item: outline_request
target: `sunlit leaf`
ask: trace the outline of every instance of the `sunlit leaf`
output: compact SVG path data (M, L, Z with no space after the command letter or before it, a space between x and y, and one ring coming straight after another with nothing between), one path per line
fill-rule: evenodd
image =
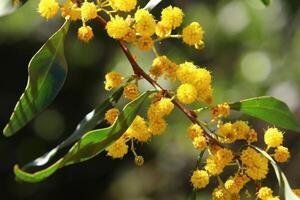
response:
M8 123L4 129L3 132L5 136L11 136L33 119L37 114L45 109L55 98L63 86L67 73L67 64L64 55L64 40L69 28L69 23L67 20L58 31L52 35L49 39L32 58L29 63L28 70L28 76L29 74L27 85L24 91L16 105Z
M18 179L27 182L38 182L43 180L48 177L52 174L57 170L65 166L85 161L97 155L101 152L107 147L115 141L125 132L132 122L137 114L140 107L145 100L152 92L148 91L139 96L138 98L126 105L116 121L111 127L94 130L87 133L76 143L72 147L67 154L60 159L52 165L47 168L31 173L20 169L18 165L15 164L14 171Z
M29 0L1 0L0 3L0 17L11 13L15 11Z
M246 114L263 120L282 128L300 132L300 125L295 119L292 113L288 107L285 103L273 97L267 96L264 96L260 97L252 98L244 100L243 100L239 102L231 103L230 106L231 109L239 111Z
M105 123L104 120L104 116L106 111L114 106L118 101L122 95L123 91L123 87L120 87L112 96L100 104L93 110L84 117L77 126L73 133L65 140L58 145L50 151L46 153L42 156L37 158L33 161L25 165L23 169L29 168L32 167L40 167L46 165L59 151L61 149L79 140L84 134L93 129L102 122Z
M294 193L290 187L290 186L285 175L277 164L269 154L261 149L255 146L250 145L254 148L261 153L269 160L271 164L274 169L276 176L278 180L279 188L279 194L280 200L299 200L300 198L297 197Z

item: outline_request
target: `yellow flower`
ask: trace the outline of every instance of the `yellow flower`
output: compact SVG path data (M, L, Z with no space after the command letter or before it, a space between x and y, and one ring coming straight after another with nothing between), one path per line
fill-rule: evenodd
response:
M135 157L134 161L137 166L142 166L144 164L144 160L143 156L135 156Z
M237 138L236 137L236 133L232 128L232 124L229 122L228 122L224 124L218 124L218 132L217 132L220 137L221 135L220 139L222 142L227 143L231 143L235 142Z
M141 117L138 115L137 115L132 123L126 132L128 135L136 139L141 142L145 142L149 140L151 136L151 135L148 130L148 127L145 120Z
M123 93L125 97L126 98L130 100L134 100L140 93L137 85L135 84L131 84L133 83L129 84L124 88L124 92Z
M118 10L128 12L134 9L135 9L137 2L137 0L109 0L109 1L113 8Z
M190 179L191 182L194 188L197 189L205 188L209 183L209 177L208 173L204 170L195 170L192 175Z
M124 155L128 153L128 146L123 138L121 138L119 139L108 147L106 150L107 151L107 155L112 157L113 158L123 158Z
M51 17L52 19L57 13L59 9L59 5L57 1L55 0L40 0L38 7L38 11L42 17L46 18L48 21Z
M260 200L265 200L269 198L270 197L272 197L273 193L273 192L270 188L266 187L261 187L258 192L257 194L258 198L262 199Z
M129 28L129 31L127 33L122 39L127 42L132 43L134 44L132 45L136 45L136 33L134 29Z
M281 162L285 162L289 159L290 155L288 148L282 146L278 146L275 150L274 159L278 162L283 163Z
M158 37L165 37L171 34L171 28L173 28L169 26L160 21L161 22L159 22L156 24L155 33Z
M86 1L82 4L81 9L81 14L82 18L86 21L93 19L97 17L97 8L95 4L93 3L95 2L88 2Z
M180 85L177 90L177 97L180 102L184 104L190 104L194 102L196 100L197 96L197 91L195 87L191 84L187 83L183 83L185 84Z
M90 41L94 36L92 28L89 26L81 26L78 30L78 38L83 41L86 42Z
M121 84L123 80L123 76L120 73L116 72L112 71L114 72L107 73L105 76L105 88L106 90L110 90L117 87Z
M217 175L223 172L224 167L229 164L232 160L233 158L233 154L231 150L224 148L220 148L207 157L206 162L205 169L212 175Z
M153 41L151 37L148 37L144 36L146 37L141 37L138 42L139 49L143 51L147 51L151 49L153 46Z
M203 134L203 129L197 124L192 124L188 129L187 131L189 136L192 140L196 137L198 136L202 136Z
M168 7L163 9L161 13L161 22L165 25L174 29L180 26L183 20L183 16L184 16L183 12L180 8L176 7L168 6Z
M135 14L135 18L134 18L136 23L135 24L135 28L136 32L140 34L142 36L149 37L155 33L156 23L154 18L152 14L149 13L149 11L143 9L139 9Z
M78 4L73 3L71 0L67 0L63 5L61 8L61 14L64 18L65 17L69 16L72 21L75 21L81 19L81 12L77 5Z
M203 39L203 35L204 33L200 24L196 22L192 22L192 23L183 29L182 36L183 42L191 46L193 45L197 45L201 43Z
M276 128L268 128L265 132L264 139L265 143L270 147L277 147L281 145L283 141L283 133Z
M235 197L232 195L226 190L221 186L219 186L213 190L212 196L212 200L237 200L240 198Z
M166 128L167 128L167 124L165 120L161 118L156 118L149 121L149 130L153 135L157 135L158 136L165 132Z
M246 137L250 130L250 128L247 123L248 122L243 121L239 121L241 120L237 121L232 124L232 128L233 130L236 134L237 139L240 140L247 139L247 137Z
M220 117L227 117L230 113L230 107L228 103L224 102L225 103L219 104L211 109L211 114L213 119Z
M169 98L164 97L162 98L157 102L158 106L158 108L162 114L161 117L167 115L169 115L172 111L174 108L174 104L173 104L171 99Z
M111 108L113 109L109 109L105 114L105 119L109 124L113 124L118 116L120 112L119 111L117 108Z
M201 151L202 150L206 148L207 146L206 138L205 137L200 135L201 136L196 136L193 140L193 145L196 149Z
M150 70L150 74L156 79L158 79L165 71L168 67L168 65L172 62L165 56L160 56L158 57L157 57L153 60L151 69Z
M226 148L222 148L215 153L215 157L217 158L219 164L226 166L227 165L233 160L234 156L233 157L233 152L230 150Z
M179 80L183 83L191 83L193 79L194 78L195 78L194 74L195 74L197 67L191 62L186 62L184 63L179 65L179 66L176 72L176 75L178 79Z
M111 18L111 19L106 25L106 29L109 36L115 39L121 39L127 35L130 30L129 25L123 18L117 15L113 18Z
M248 181L249 183L249 179L246 175L242 174L237 174L233 177L230 177L225 183L224 185L227 190L231 193L233 193L238 194L240 191L244 186Z

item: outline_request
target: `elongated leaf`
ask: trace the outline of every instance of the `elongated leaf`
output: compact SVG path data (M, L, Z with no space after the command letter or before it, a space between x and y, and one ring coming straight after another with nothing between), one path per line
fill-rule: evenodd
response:
M0 3L0 17L11 13L15 11L29 0L1 0Z
M121 87L109 98L107 99L99 105L93 110L84 117L77 126L73 133L65 140L50 151L46 153L42 156L37 158L33 161L29 163L24 166L24 169L32 167L40 167L45 165L56 155L59 150L77 141L86 133L94 128L104 120L104 116L106 111L114 106L117 101L118 103L118 101L122 95L123 91L123 87Z
M279 188L279 194L280 200L300 200L294 193L290 187L290 186L285 175L277 164L269 154L261 149L255 146L250 145L254 148L261 153L269 160L271 164L274 169L276 176L278 180Z
M289 109L287 105L283 102L273 97L267 96L264 96L260 97L252 98L244 100L243 100L239 102L233 103L230 104L230 108L234 110L236 110L249 115L266 121L282 128L300 132L300 125L295 119L292 113Z
M261 0L262 3L266 6L270 5L271 0Z
M32 173L27 172L21 169L16 164L14 167L14 171L18 179L28 182L38 182L43 180L52 174L57 170L65 166L85 161L97 155L101 152L112 143L118 139L127 129L130 125L134 119L140 107L145 100L152 92L147 91L138 97L138 98L126 105L116 121L113 125L107 128L99 129L91 131L86 134L76 143L72 147L66 155L49 167L36 172Z
M67 20L60 29L49 38L49 39L33 57L29 63L28 70L29 77L25 90L17 103L8 123L4 129L3 132L5 136L11 136L33 119L36 115L47 107L55 98L62 87L66 78L67 72L67 64L64 55L64 39L69 28L69 23Z
M162 0L150 0L144 8L144 9L149 10L151 10L157 6Z

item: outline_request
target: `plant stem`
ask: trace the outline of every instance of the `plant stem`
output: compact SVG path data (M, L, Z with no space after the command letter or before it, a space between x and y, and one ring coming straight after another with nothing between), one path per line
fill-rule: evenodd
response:
M166 97L170 98L172 97L170 93L165 89L156 81L149 76L138 64L128 48L125 43L121 40L117 40L117 42L129 61L133 70L134 74L139 77L143 77L146 80L157 90L162 91L165 95ZM176 107L180 109L194 124L198 124L199 126L203 126L203 124L200 124L198 120L197 121L197 116L195 112L192 110L187 108L174 98L172 98L172 101ZM213 143L223 147L223 145L208 133L204 130L204 134L209 143ZM105 29L106 25L107 22L102 17L98 15L96 19L102 28Z

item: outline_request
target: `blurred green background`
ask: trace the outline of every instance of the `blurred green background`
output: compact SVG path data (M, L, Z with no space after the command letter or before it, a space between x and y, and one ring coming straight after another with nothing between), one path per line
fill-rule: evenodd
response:
M65 139L73 130L78 122L96 105L110 94L104 90L103 78L105 73L113 69L128 75L132 73L129 63L114 41L107 37L104 31L92 23L96 36L92 42L86 44L77 40L76 31L81 23L73 23L67 37L65 53L69 66L69 75L61 92L51 106L17 134L10 138L0 137L0 199L129 199L145 200L158 199L186 199L191 191L189 179L197 158L197 154L184 131L190 122L179 112L173 113L168 119L168 132L160 137L154 137L150 143L138 146L138 152L145 157L145 164L140 169L133 164L133 156L129 154L122 160L112 160L103 153L89 161L62 169L46 180L38 184L28 184L15 181L12 169L15 163L23 165L46 152ZM265 8L259 0L163 0L163 2L152 11L158 17L162 8L170 4L181 7L186 14L184 24L197 20L204 26L206 49L199 51L184 45L181 41L171 40L162 43L156 47L176 62L193 61L200 66L205 66L213 72L215 102L239 100L245 98L263 95L272 95L286 102L294 113L298 121L300 120L300 2L296 0L273 0L270 7ZM0 104L0 127L3 128L27 82L27 65L30 59L48 38L63 23L59 17L48 22L39 17L36 11L38 0L33 0L11 15L0 18L1 93ZM300 187L300 137L299 133L286 131L284 144L290 148L292 157L289 163L282 165L293 188ZM133 50L141 66L148 70L154 56L152 52L144 53ZM263 130L271 125L234 113L232 119L237 117L249 120L262 138ZM208 188L198 193L199 199L207 199L216 182L212 181ZM264 183L276 186L276 180L272 173ZM160 81L165 87L171 88L168 82ZM151 87L146 83L141 86L145 89ZM222 177L227 178L230 173L225 173ZM140 0L141 4L145 4L147 0Z

